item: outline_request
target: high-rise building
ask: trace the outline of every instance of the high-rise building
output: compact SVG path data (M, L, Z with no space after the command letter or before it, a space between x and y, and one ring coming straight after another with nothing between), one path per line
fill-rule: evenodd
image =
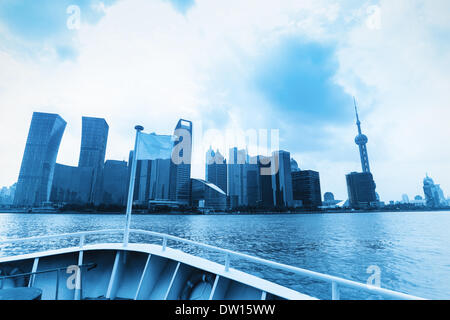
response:
M63 134L67 123L57 114L53 114L34 112L32 118L21 167L14 201L14 204L18 206L37 206L49 201L50 197L56 160Z
M292 179L293 199L296 201L300 200L305 208L311 209L315 209L322 206L321 194L320 177L319 172L308 170L292 172ZM333 198L334 201L334 195Z
M259 202L259 185L260 177L258 169L258 165L255 161L254 165L253 163L246 164L245 168L246 174L246 179L245 183L246 191L246 200L248 206L253 207L258 206Z
M257 157L258 173L258 206L265 208L270 208L274 207L274 198L272 184L272 175L267 174L263 174L263 171L267 170L271 170L272 162L272 157L260 156Z
M86 117L82 117L82 135L80 157L78 166L82 168L93 168L93 176L89 194L90 194L88 203L94 203L98 204L101 200L101 194L102 196L101 187L105 158L109 127L105 119Z
M227 187L228 189L227 193L229 200L230 207L234 208L240 206L246 206L248 202L247 201L247 193L246 182L247 178L246 173L245 166L247 162L247 154L246 150L238 150L238 148L231 148L229 151L229 156L227 168Z
M107 160L105 163L103 175L103 189L102 199L101 203L108 205L124 205L126 204L128 188L128 169L127 162L123 161Z
M55 170L53 180L50 201L54 203L65 204L87 204L90 196L90 187L92 183L93 168L87 167L83 168L57 164L55 166Z
M272 159L275 163L275 166L271 167L277 171L273 172L272 179L272 183L273 197L275 206L282 207L290 207L294 205L293 198L292 178L291 171L291 162L290 153L285 151L275 151L272 155Z
M192 150L192 137L193 129L191 121L180 119L175 129L174 134L178 138L174 143L174 151L172 155L172 160L170 170L170 177L169 194L170 200L179 202L180 203L189 204L191 195L191 172Z
M227 191L227 163L225 159L218 150L215 152L210 148L207 152L206 161L206 165L205 180L212 183L217 186L226 193Z
M157 159L152 161L150 179L149 199L154 200L169 200L169 195L170 173L170 169L171 159Z
M367 136L362 133L360 121L356 104L356 100L354 100L356 117L356 122L358 130L358 134L355 139L355 142L359 147L362 170L362 173L357 173L355 172L351 173L346 176L348 194L349 196L349 203L352 208L362 208L370 206L378 202L377 195L375 191L376 187L373 177L370 171L369 159L366 145L368 141Z
M427 175L425 176L423 183L423 188L425 196L426 201L426 205L429 207L439 207L447 205L447 201L446 200L443 192L439 185L435 184L433 180Z
M190 200L190 204L196 207L200 207L217 210L221 211L226 209L226 205L227 199L226 193L220 188L214 184L210 182L204 180L198 179L191 179L191 189L192 191Z
M150 199L150 194L151 176L153 160L138 160L136 164L136 174L134 194L134 201L142 205L146 205Z
M376 187L372 174L369 172L358 173L354 172L346 175L346 179L349 198L349 203L352 208L357 209L361 209L366 208L372 205L377 202L377 199L375 191Z

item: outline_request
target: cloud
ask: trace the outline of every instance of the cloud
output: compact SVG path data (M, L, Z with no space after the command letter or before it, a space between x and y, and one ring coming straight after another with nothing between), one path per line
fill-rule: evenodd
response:
M10 155L1 159L0 184L12 184L17 178L32 111L58 112L68 123L57 161L76 165L81 137L81 115L105 117L110 125L107 159L127 159L133 140L133 126L140 122L149 132L170 133L180 117L194 120L194 132L200 122L204 129L255 128L280 129L281 148L291 151L303 168L321 171L322 191L333 191L339 199L346 198L345 174L360 169L357 147L353 141L356 134L351 96L356 95L360 104L363 129L369 137L369 155L380 195L386 199L420 193L422 175L427 171L448 191L450 187L447 160L450 155L446 145L448 111L449 63L447 1L359 1L312 0L308 1L285 0L281 2L255 0L241 1L198 0L181 5L167 1L122 0L116 2L102 1L70 1L81 6L82 23L80 30L67 30L66 0L53 7L46 6L50 1L42 1L40 6L25 7L26 1L5 1L0 6L0 102L0 143ZM379 27L369 29L370 5L380 7ZM194 175L201 176L204 168L197 168Z
M8 46L10 50L15 49L16 54L21 55L25 54L35 58L44 52L51 52L63 60L70 58L74 59L77 55L76 33L67 27L68 21L73 15L74 11L67 11L70 6L76 6L80 13L80 23L87 24L95 24L105 15L105 7L112 4L117 0L58 0L60 1L46 0L37 1L31 0L5 0L0 3L0 23L3 35L9 34L9 40Z
M377 30L368 30L365 25L355 26L343 40L338 53L340 67L338 77L340 83L350 92L363 92L359 95L364 123L364 128L369 136L369 154L380 194L384 198L400 198L402 193L421 194L421 181L427 171L433 171L435 179L440 181L447 191L450 187L450 180L448 160L450 152L447 148L442 148L450 132L447 125L450 114L450 93L446 88L450 87L448 72L450 68L450 53L442 48L448 46L443 39L450 34L450 23L442 17L442 12L450 9L448 1L380 1L381 28ZM371 88L368 92L360 89L362 85ZM437 31L441 36L435 37Z

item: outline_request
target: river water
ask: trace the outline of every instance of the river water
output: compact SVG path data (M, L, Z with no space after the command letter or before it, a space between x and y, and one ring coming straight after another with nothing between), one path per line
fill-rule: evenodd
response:
M133 215L131 228L149 230L165 233L307 269L365 283L372 274L366 269L379 270L381 287L432 299L450 299L450 212L310 214L298 215L219 215L215 216L185 215ZM93 230L123 228L125 220L123 215L96 215L66 214L62 215L20 214L0 214L0 240L43 235ZM331 290L329 284L234 259L231 266L322 299L330 299ZM0 256L33 252L78 243L73 239L22 245L0 245ZM224 264L223 255L169 242L169 246L176 247ZM364 295L349 288L341 291L342 299L376 299L379 297ZM121 237L109 235L104 237L92 236L87 239L88 243L117 240ZM132 236L131 241L145 240ZM149 242L156 241L147 237Z

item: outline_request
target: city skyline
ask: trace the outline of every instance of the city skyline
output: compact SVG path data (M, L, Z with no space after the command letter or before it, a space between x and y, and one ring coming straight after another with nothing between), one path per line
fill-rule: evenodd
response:
M295 207L318 208L322 206L322 199L319 172L299 168L297 161L290 156L290 152L277 149L272 151L269 162L260 162L261 155L253 156L249 154L248 149L240 150L236 147L229 148L229 164L217 149L215 153L210 145L205 158L205 180L191 176L191 165L195 163L192 146L195 141L193 135L193 124L190 120L179 119L172 137L173 144L172 159L146 160L138 160L137 165L134 200L143 206L150 200L160 200L189 204L193 198L207 195L198 188L205 188L209 182L215 188L224 190L229 197L227 206L231 208L247 206L259 206L268 201L277 207ZM120 204L125 198L125 194L120 195L119 189L126 190L117 184L120 179L125 186L127 170L129 177L133 151L129 152L129 162L105 159L105 152L109 131L108 123L103 118L82 117L83 129L79 163L78 167L63 165L56 163L62 136L67 124L58 114L34 112L30 127L17 188L18 192L13 195L15 205L37 205L42 203L105 204ZM346 175L348 194L348 202L352 208L383 207L385 202L379 203L380 199L370 170L366 146L368 139L362 132L360 120L355 102L356 125L359 132L354 141L360 149L361 165L362 173L353 172ZM427 206L434 208L447 205L448 201L439 185L435 185L427 173L423 183L423 193ZM422 195L415 195L416 202L410 202L407 194L402 194L402 201L398 203L421 205ZM269 179L272 194L264 196L264 175ZM33 164L33 177L30 176L30 159L37 159ZM268 165L270 174L263 173L262 164ZM108 164L110 169L108 176L103 175L103 169ZM190 184L198 186L195 192L190 190ZM220 166L222 171L220 181L217 175ZM94 190L97 194L95 201L91 198ZM176 161L183 159L183 164L176 164ZM116 177L116 181L111 180L112 175ZM63 125L55 126L57 121ZM322 196L324 200L328 191ZM105 180L106 188L102 187Z
M288 150L301 167L321 172L322 192L332 191L338 199L346 198L345 174L359 170L360 164L357 147L353 144L354 124L352 96L357 96L365 133L370 136L371 170L374 174L381 200L398 200L406 193L411 197L423 195L422 181L427 171L447 193L450 188L450 154L446 147L448 108L448 76L445 72L450 52L442 38L449 26L444 14L450 8L447 1L390 3L385 1L366 3L326 1L284 2L278 6L265 1L223 4L218 1L193 1L186 6L171 5L170 1L132 2L103 1L104 6L81 5L82 22L79 30L67 30L67 0L54 5L56 11L48 12L46 6L30 8L25 18L19 4L0 4L0 36L4 45L0 50L0 66L5 72L0 75L0 100L2 104L0 122L0 145L9 152L1 161L0 185L9 186L17 181L31 112L37 110L58 114L68 122L57 162L75 167L79 158L72 146L80 145L81 127L80 116L104 117L111 127L106 159L127 160L133 137L133 125L141 123L154 132L170 133L175 115L203 123L204 129L249 128L280 128L280 150ZM216 15L229 7L246 14L233 16L233 24ZM203 178L204 166L192 167L193 176ZM47 17L48 27L41 28L39 17ZM119 23L123 32L114 32ZM228 155L228 150L220 150L222 154ZM418 37L424 45L417 45ZM129 34L137 35L131 41ZM160 26L173 25L172 29Z

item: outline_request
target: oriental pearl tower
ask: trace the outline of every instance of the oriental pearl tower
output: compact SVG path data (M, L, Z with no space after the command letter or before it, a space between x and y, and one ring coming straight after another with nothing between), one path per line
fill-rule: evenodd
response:
M370 169L368 155L366 144L368 143L368 139L367 136L362 133L361 126L361 122L360 122L356 103L356 99L354 97L354 102L356 117L357 122L356 122L358 129L358 134L355 139L355 142L359 147L361 161L362 169L364 173L370 173Z

